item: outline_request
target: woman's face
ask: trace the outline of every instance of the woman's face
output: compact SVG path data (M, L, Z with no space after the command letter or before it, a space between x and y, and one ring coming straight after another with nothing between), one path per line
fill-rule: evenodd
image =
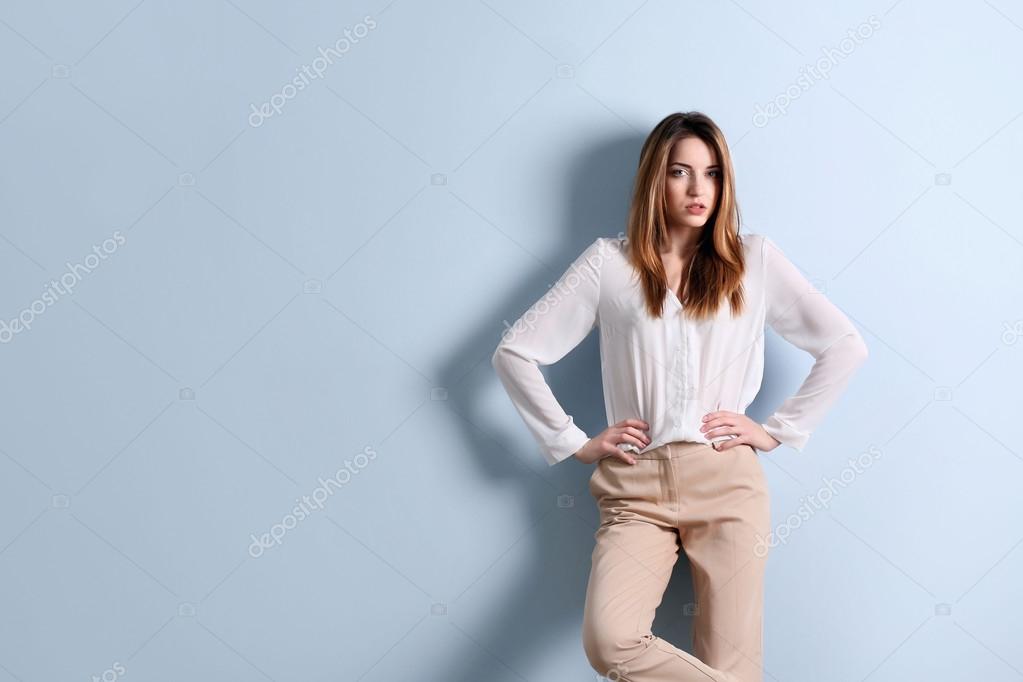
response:
M721 173L714 150L697 137L687 137L674 143L670 152L666 169L665 192L669 220L672 226L703 227L716 208L721 182ZM692 204L702 205L702 210Z

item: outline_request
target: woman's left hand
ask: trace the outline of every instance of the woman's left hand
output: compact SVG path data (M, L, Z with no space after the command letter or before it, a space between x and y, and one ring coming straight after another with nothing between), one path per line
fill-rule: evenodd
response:
M708 440L725 435L734 435L734 438L714 444L716 450L721 451L744 444L751 446L757 450L768 452L781 445L779 441L765 431L762 426L743 414L724 410L718 410L706 414L703 418L703 423L700 430Z

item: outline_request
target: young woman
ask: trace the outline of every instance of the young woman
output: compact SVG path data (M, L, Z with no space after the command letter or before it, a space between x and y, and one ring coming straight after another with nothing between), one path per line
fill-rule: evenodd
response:
M808 281L767 236L740 232L732 163L723 134L706 115L692 112L668 115L653 129L642 148L625 238L597 237L544 296L505 333L491 361L517 410L551 466L570 457L595 465L588 487L600 510L583 617L583 646L593 669L611 679L641 682L761 682L763 581L770 525L768 490L759 455L784 443L799 451L867 357L867 346L850 320ZM559 361L595 328L599 326L602 379L608 428L592 437L582 431L557 401L538 367ZM758 392L763 377L765 324L816 360L800 388L761 424L743 414ZM651 626L681 547L691 563L696 601L692 655L651 633Z

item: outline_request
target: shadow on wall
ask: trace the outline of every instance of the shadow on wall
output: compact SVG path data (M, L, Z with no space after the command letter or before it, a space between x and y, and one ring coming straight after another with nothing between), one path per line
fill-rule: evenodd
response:
M556 642L577 642L578 657L588 672L580 634L584 599L599 516L587 485L593 468L572 458L550 468L536 447L515 453L506 444L532 440L511 407L507 413L516 416L497 425L481 411L481 395L499 381L488 364L504 329L502 319L513 323L596 237L624 234L633 180L644 136L638 134L608 139L574 161L566 174L565 231L564 248L547 256L548 268L539 265L510 286L507 300L494 305L495 314L454 350L441 373L440 385L449 387L448 405L465 419L458 420L472 459L465 465L477 467L491 485L514 485L520 490L521 508L506 511L532 518L534 523L520 538L508 537L508 548L518 542L515 552L530 563L505 590L501 603L487 606L486 628L473 627L470 632L458 622L457 611L472 609L458 601L470 599L468 590L448 604L452 624L467 638L464 651L438 667L433 678L457 681L517 679ZM559 362L544 369L555 396L582 429L592 436L607 427L601 382L598 334L593 333ZM682 551L655 621L653 632L682 647L691 650L692 577ZM468 355L481 357L479 363L466 373L463 359ZM574 496L572 506L559 508L558 495ZM509 241L508 249L520 248Z

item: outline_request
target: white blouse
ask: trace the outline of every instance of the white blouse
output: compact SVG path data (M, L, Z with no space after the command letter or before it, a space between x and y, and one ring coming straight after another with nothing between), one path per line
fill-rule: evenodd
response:
M854 372L869 355L864 340L851 321L801 274L770 239L760 234L740 233L747 268L744 275L745 311L733 319L727 300L720 305L716 318L698 321L685 314L675 293L669 289L662 318L652 318L646 310L638 276L624 254L628 238L598 237L569 267L550 290L505 331L491 361L512 402L551 466L575 454L590 438L556 400L539 367L556 363L598 327L603 389L608 427L630 417L648 421L650 444L642 449L629 443L618 444L621 449L639 453L672 441L715 442L731 439L734 435L707 437L699 431L705 413L723 409L743 414L760 389L763 374L765 323L793 345L811 354L816 361L796 393L783 402L760 426L780 442L801 452L812 432L844 390Z

